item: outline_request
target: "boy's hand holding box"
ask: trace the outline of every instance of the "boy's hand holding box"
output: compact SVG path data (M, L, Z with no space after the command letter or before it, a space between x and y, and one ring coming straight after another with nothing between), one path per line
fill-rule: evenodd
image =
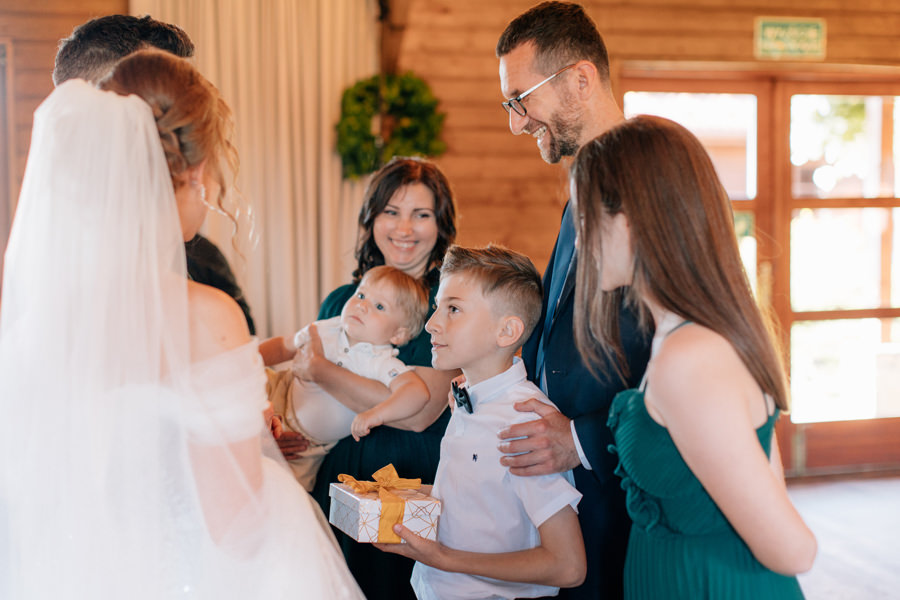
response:
M359 481L348 475L339 475L340 483L331 483L329 493L331 500L329 522L359 542L401 543L401 539L392 530L394 524L402 524L416 534L431 540L436 540L438 523L441 507L440 501L420 491L421 479L400 479L390 463L373 474L374 481Z

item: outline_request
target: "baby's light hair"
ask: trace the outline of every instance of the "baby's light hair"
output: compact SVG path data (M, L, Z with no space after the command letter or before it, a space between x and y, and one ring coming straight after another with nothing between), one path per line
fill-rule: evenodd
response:
M499 245L491 244L482 248L467 248L456 245L451 246L446 253L441 271L441 279L451 275L460 274L471 277L480 283L483 295L490 300L495 313L504 313L519 317L524 325L524 330L516 348L522 345L528 338L539 320L542 306L542 287L540 275L530 259L524 255Z
M424 326L428 310L429 294L423 283L417 279L396 268L382 265L371 268L363 275L360 285L366 282L373 283L386 282L394 289L394 301L406 318L402 326L408 330L408 336L398 345L402 345L414 338L420 333Z

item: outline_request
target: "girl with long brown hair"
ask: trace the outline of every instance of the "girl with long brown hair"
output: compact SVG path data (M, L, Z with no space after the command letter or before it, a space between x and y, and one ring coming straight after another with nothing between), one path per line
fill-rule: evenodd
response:
M652 355L641 387L618 394L610 416L629 513L633 521L625 573L627 598L802 598L795 574L809 570L816 552L816 540L788 498L773 429L780 411L788 410L788 390L782 360L771 332L755 301L738 252L730 202L702 145L688 130L666 119L642 115L616 126L580 149L572 169L581 259L577 270L576 341L585 358L596 366L604 355L619 353L613 320L616 295L623 294L638 310L643 327L655 326Z

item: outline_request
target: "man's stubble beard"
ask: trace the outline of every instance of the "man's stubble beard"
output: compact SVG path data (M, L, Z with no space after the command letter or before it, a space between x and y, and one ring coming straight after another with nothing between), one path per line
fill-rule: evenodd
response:
M551 142L548 147L546 154L542 152L542 157L548 164L556 164L565 156L574 156L580 147L579 140L584 127L582 121L582 113L574 99L564 99L563 107L556 113L551 115L547 134L551 134Z

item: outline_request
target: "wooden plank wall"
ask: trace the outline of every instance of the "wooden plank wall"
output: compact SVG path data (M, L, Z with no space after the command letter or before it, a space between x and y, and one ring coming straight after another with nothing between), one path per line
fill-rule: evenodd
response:
M537 0L413 0L400 57L400 70L412 70L428 81L447 115L445 133L449 151L437 161L444 168L458 196L461 216L459 242L478 246L494 240L530 255L541 270L545 267L551 251L566 194L564 169L543 164L531 136L512 137L507 126L507 116L499 105L501 98L494 48L500 34L511 19L535 4ZM900 65L900 47L896 36L900 29L900 2L893 0L630 0L589 0L582 2L605 38L613 63L613 88L618 92L614 75L625 61L713 61L753 63L754 18L758 16L781 16L825 18L827 26L827 63Z
M41 102L53 89L52 72L58 41L70 34L74 27L96 16L128 12L128 0L0 0L0 38L9 41L12 47L11 55L13 99L10 130L12 161L12 176L15 190L20 186L30 141L33 112Z

